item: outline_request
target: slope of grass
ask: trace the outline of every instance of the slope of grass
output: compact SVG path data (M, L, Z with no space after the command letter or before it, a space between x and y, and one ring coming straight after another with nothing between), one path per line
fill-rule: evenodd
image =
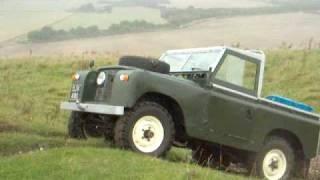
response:
M77 69L83 69L88 67L88 61L79 61L78 58L74 57L60 60L47 58L24 59L16 60L0 61L0 103L4 105L0 109L0 154L10 154L35 147L39 143L47 141L52 142L50 146L63 145L66 132L65 126L68 118L68 112L60 111L60 102L66 99L70 88L71 76ZM106 58L104 65L110 64L113 60ZM21 138L21 141L15 141L11 142L3 139L13 139L17 140ZM11 134L17 132L21 134Z
M155 179L220 179L245 179L240 177L228 175L218 171L202 168L196 165L181 163L174 163L136 154L130 152L113 149L107 149L84 147L86 148L61 148L15 156L1 159L0 164L0 179L78 179L113 179L117 180L122 179L146 179L150 180Z
M242 179L238 176L225 174L209 169L204 169L190 164L190 151L179 149L173 149L164 160L155 159L112 148L101 139L84 141L69 140L66 136L66 128L68 113L59 109L60 102L67 99L70 87L70 78L72 73L79 69L87 69L88 62L85 57L70 57L50 58L38 57L36 58L14 59L0 60L0 117L0 179L41 179L49 177L53 179L60 178L66 179L70 178L91 179L201 179ZM295 50L282 49L267 52L267 61L263 95L276 94L285 95L312 105L319 111L320 74L320 50ZM114 64L118 58L114 56L96 57L96 66Z
M90 139L87 141L79 141L67 138L65 135L59 136L55 136L51 135L45 136L37 134L30 132L29 133L23 132L2 132L0 135L0 156L7 156L17 154L29 153L29 152L41 150L46 150L51 148L66 147L106 147L110 144L100 139Z
M267 51L267 57L263 90L263 95L266 96L272 94L277 94L286 96L309 104L315 107L316 111L319 112L320 110L320 83L320 50L295 50L281 49L283 50Z

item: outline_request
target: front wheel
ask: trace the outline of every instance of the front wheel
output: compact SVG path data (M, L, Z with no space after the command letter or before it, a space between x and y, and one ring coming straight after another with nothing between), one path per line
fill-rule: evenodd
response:
M257 171L258 175L267 179L272 180L280 180L278 179L285 180L290 179L293 172L292 172L295 165L294 163L295 155L294 151L291 145L285 139L278 137L271 137L264 146L262 150L258 154L256 163Z
M138 104L131 110L127 111L124 116L121 117L117 120L115 128L115 141L116 145L122 148L128 148L134 151L154 156L161 156L165 154L170 148L172 144L174 137L174 126L171 115L169 113L165 108L157 103L153 102L146 101Z

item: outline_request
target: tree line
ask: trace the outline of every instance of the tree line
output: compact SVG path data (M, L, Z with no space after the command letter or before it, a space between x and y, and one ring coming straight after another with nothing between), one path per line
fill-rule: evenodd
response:
M204 19L209 18L221 18L225 17L244 16L259 15L270 14L285 13L289 12L306 11L320 10L320 1L311 0L306 3L306 2L288 3L289 2L283 3L278 3L273 6L260 7L250 8L211 8L205 9L199 8L195 8L192 6L184 9L174 8L161 8L161 17L167 20L170 25L178 26L192 22L196 20Z
M32 31L27 34L28 40L32 42L39 42L58 41L70 39L86 38L91 37L104 36L118 34L137 32L142 32L167 27L164 25L158 25L142 20L138 20L134 21L123 21L118 24L113 24L107 29L101 29L97 26L83 27L79 26L79 27L68 30L57 30L51 27L47 26L39 30Z

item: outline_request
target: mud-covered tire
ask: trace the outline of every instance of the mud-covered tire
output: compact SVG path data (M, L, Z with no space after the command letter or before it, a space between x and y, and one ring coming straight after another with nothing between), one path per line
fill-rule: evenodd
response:
M88 137L95 137L93 138L105 137L106 140L113 140L113 134L115 123L113 118L109 117L97 117L93 115L83 114L79 112L72 112L69 118L68 129L68 133L69 137L77 139L85 139Z
M110 122L107 123L105 129L104 133L104 137L106 141L112 141L113 143L114 137L114 132L115 124L115 120L110 119Z
M174 138L175 133L174 124L172 118L167 109L155 102L144 101L137 104L133 109L126 111L125 115L119 118L116 123L114 140L116 145L121 148L130 149L136 152L149 155L156 156L156 157L165 155L167 151L171 148ZM147 137L148 134L153 136Z
M291 178L292 176L295 165L295 155L294 150L291 144L284 139L280 137L275 136L269 138L264 146L261 151L257 154L256 161L256 172L258 176L268 179L276 179L287 180Z
M294 172L294 177L300 179L307 179L308 177L310 165L310 159L299 159L297 160L295 165L296 165Z
M143 69L150 71L164 74L168 74L170 71L170 65L162 61L157 60L159 59L150 58L135 56L122 56L119 61L119 65L135 67Z
M86 139L86 137L83 126L84 122L82 118L81 119L81 114L78 112L71 112L69 119L68 126L68 135L70 138L81 139Z

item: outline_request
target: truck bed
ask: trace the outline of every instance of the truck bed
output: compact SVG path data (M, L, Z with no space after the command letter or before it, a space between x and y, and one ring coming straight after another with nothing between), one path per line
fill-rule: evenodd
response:
M296 108L283 104L276 102L270 100L265 98L259 98L259 102L264 105L271 106L273 108L274 108L285 111L289 113L293 113L299 115L306 116L314 120L319 121L320 119L320 115L318 114L306 111Z

